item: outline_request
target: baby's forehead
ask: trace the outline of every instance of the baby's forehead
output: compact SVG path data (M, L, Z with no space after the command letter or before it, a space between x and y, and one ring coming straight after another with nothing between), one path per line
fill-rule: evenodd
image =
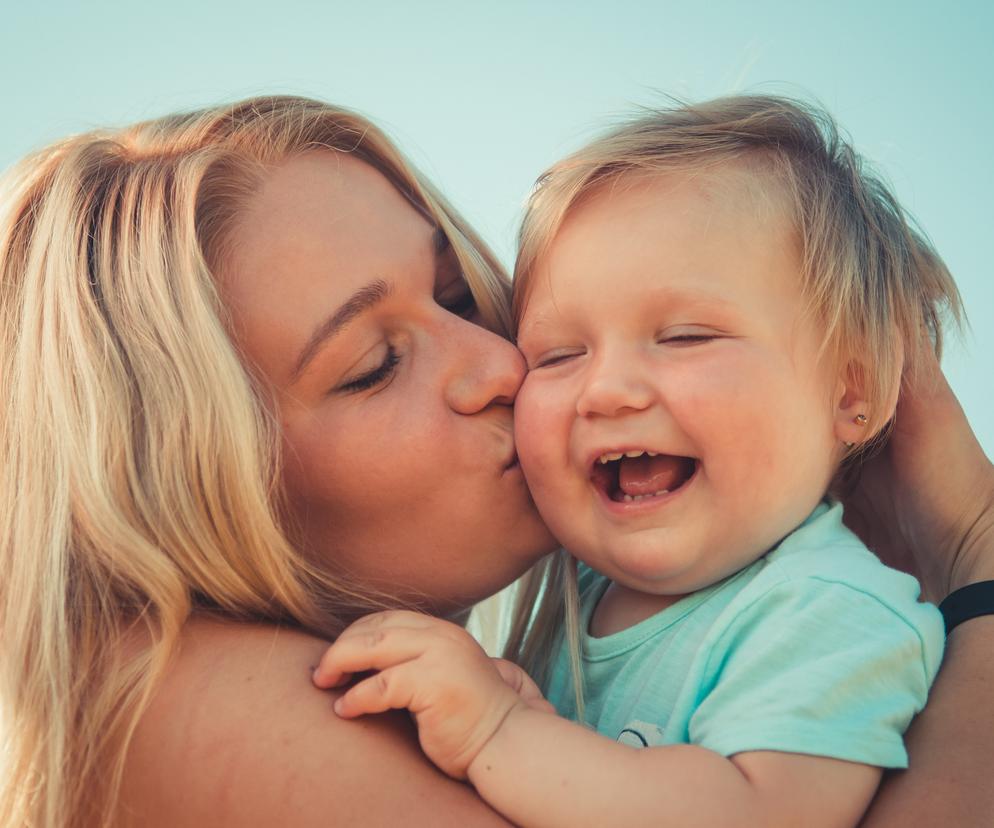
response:
M757 216L774 218L791 217L793 212L787 176L782 167L770 154L758 151L730 158L669 165L652 170L634 169L619 174L615 181L606 181L591 191L588 198L592 199L632 187L665 188L683 185L693 186L714 209L743 209Z
M684 164L626 170L599 182L573 200L547 242L544 253L536 259L536 276L545 270L564 242L588 236L591 230L614 226L621 230L642 225L650 234L677 223L700 230L702 243L725 232L770 236L770 243L798 242L798 216L788 177L775 162L757 152L709 163ZM648 213L654 216L655 227L647 227L639 220Z
M536 291L549 300L552 268L562 274L561 252L568 249L575 256L578 242L590 249L592 230L598 231L608 248L624 235L624 230L642 224L640 217L652 213L662 234L671 221L684 228L696 227L702 267L715 243L723 248L740 243L733 239L740 236L744 254L748 238L765 238L763 246L789 249L801 259L800 222L786 171L771 154L757 151L726 158L663 163L618 171L589 186L571 201L545 240L542 251L534 257L525 279L514 282L515 304L520 324L540 322L532 300ZM694 246L669 250L677 256L687 256ZM656 229L646 227L647 238L656 237ZM610 228L615 226L622 235L616 236ZM667 250L658 250L659 255L666 256ZM797 276L804 281L799 267Z

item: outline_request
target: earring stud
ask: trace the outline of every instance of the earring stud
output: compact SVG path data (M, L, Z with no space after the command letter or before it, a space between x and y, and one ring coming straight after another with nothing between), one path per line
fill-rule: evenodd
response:
M866 426L868 419L866 415L862 413L858 413L853 419L852 422L856 425L860 427ZM847 441L843 443L847 449L851 449L856 443Z

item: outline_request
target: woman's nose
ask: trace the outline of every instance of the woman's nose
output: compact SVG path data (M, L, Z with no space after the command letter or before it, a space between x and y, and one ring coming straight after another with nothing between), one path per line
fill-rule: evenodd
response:
M616 416L627 411L639 411L651 406L654 394L652 384L635 357L628 357L621 354L595 360L585 378L576 403L577 414L582 417L601 416Z
M460 326L460 336L454 340L452 348L452 365L446 388L446 397L451 408L461 414L475 414L493 404L512 405L526 373L525 363L518 349L506 339L472 323L460 319L455 323Z

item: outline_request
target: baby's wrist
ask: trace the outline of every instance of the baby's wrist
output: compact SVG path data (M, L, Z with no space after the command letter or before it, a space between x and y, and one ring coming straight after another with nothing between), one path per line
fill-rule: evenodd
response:
M472 784L477 785L480 776L487 773L503 761L504 746L509 742L504 738L508 732L519 726L527 714L537 712L521 701L516 701L510 708L490 735L469 763L466 770L466 777Z

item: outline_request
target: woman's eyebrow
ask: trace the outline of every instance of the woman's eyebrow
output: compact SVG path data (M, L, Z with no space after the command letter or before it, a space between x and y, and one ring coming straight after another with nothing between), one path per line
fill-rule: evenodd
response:
M336 310L323 322L315 330L301 351L290 377L290 383L295 382L324 345L352 320L357 316L369 309L389 295L392 291L392 286L382 279L378 279L357 290Z

